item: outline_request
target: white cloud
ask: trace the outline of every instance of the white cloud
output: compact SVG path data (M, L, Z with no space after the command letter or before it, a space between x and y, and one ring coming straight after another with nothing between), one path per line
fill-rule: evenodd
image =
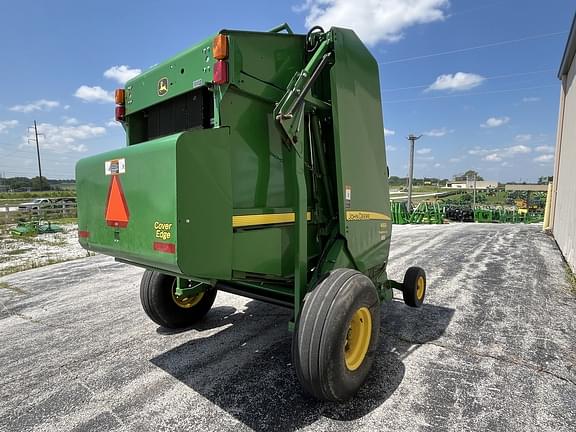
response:
M40 145L43 150L48 150L57 153L78 152L85 152L87 149L86 145L81 142L104 135L107 130L103 127L89 124L73 125L56 125L48 123L40 123L38 126L38 132L42 135L40 139ZM28 136L23 136L21 147L31 146L28 140Z
M98 86L89 87L91 86L83 85L77 89L74 95L78 98L86 102L94 102L103 103L114 102L114 97L112 93L113 92L109 92Z
M506 150L510 155L530 153L531 152L531 148L524 145L517 145L509 147Z
M510 162L505 161L501 163L501 166L504 167L510 167L513 165L509 163Z
M468 154L473 155L483 155L491 153L499 149L489 149L485 148L475 147L474 149L468 150Z
M435 162L434 167L439 168L437 167L441 167L441 164L440 163L436 163Z
M16 120L8 120L4 121L0 121L0 133L6 132L8 128L9 129L10 129L15 127L20 123Z
M498 153L493 153L486 155L484 158L484 160L488 161L492 161L497 162L502 161L502 158L500 154Z
M533 102L537 102L540 101L540 97L524 97L522 100L522 102L527 103Z
M46 110L46 111L59 106L60 105L58 101L46 100L47 99L42 99L28 104L18 105L13 106L9 108L12 111L24 113L28 113L36 111L42 111Z
M416 153L420 155L423 155L431 153L432 149L430 148L423 148L416 150Z
M79 123L77 119L72 117L64 116L63 117L64 123L67 125L76 125Z
M532 159L535 161L533 162L542 163L548 163L553 161L554 159L554 155L552 154L545 154Z
M461 72L458 72L454 74L445 74L438 76L434 83L431 84L424 92L433 91L462 91L471 89L481 85L485 78L478 74Z
M457 163L461 161L463 159L461 158L450 158L449 161L451 163Z
M106 127L119 127L122 125L114 119L112 119L105 123Z
M535 149L536 152L543 153L554 153L555 149L555 147L553 146L543 145L541 146L537 146Z
M306 12L305 25L309 28L315 25L321 25L326 31L333 26L352 28L365 43L373 45L381 41L388 42L395 42L402 39L404 30L414 25L446 20L445 10L449 7L449 0L357 0L353 1L347 0L306 0L303 4L293 9L297 12Z
M476 148L469 151L469 154L478 155L484 156L482 160L493 162L500 162L506 158L512 158L518 155L530 153L533 152L531 148L527 146L520 144L499 149L499 148L486 149Z
M124 85L127 81L133 78L141 73L141 69L135 68L131 68L126 65L122 65L118 66L113 66L104 72L104 77L115 80L120 84Z
M396 134L396 131L394 130L384 128L384 135L387 136L391 136Z
M441 137L454 132L454 131L455 130L451 129L450 130L445 127L443 127L439 129L433 129L429 131L423 133L423 135L431 137Z
M506 124L510 122L510 118L506 116L502 117L491 117L487 119L485 123L481 124L480 126L484 128L493 128L501 126Z
M530 134L519 134L515 136L515 140L519 142L526 142L531 140L532 139L532 135Z

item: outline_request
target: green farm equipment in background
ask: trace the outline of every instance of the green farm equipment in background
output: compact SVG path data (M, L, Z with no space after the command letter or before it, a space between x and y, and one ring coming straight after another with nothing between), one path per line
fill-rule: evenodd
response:
M477 207L474 211L474 221L481 223L539 223L543 221L544 215L542 211L520 210L513 208L491 207Z
M378 64L353 31L336 27L326 32L316 26L306 35L293 34L286 24L267 32L225 30L134 78L116 92L116 118L126 130L127 147L80 160L76 168L79 240L83 248L113 256L119 261L146 268L139 290L143 309L159 326L184 329L206 316L220 290L291 308L293 313L288 327L293 330L292 364L305 391L321 400L344 400L353 396L364 382L379 347L380 304L393 298L392 288L400 289L408 306L421 307L426 291L426 275L420 267L409 267L402 282L389 281L386 271L392 230Z
M58 233L62 232L64 230L59 225L43 220L39 220L37 221L19 222L16 226L10 229L11 235L16 236L34 236L39 234Z
M443 224L444 220L443 212L441 206L437 203L424 202L419 203L410 215L410 223L415 224Z
M444 216L442 207L438 203L426 202L420 202L410 213L408 210L406 201L391 201L390 204L392 215L392 220L394 224L442 224L444 221Z
M410 214L407 208L407 203L404 201L391 201L390 204L393 224L401 224L401 225L410 223Z

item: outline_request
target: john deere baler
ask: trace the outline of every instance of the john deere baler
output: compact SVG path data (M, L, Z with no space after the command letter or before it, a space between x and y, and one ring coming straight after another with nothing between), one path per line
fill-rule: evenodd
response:
M387 280L386 271L391 233L391 226L378 67L377 63L352 30L333 28L327 32L315 27L306 35L294 35L286 24L266 33L225 30L133 79L116 92L116 118L125 127L127 147L81 160L76 169L80 244L87 249L116 257L120 261L146 268L140 291L144 311L160 326L182 329L203 318L212 306L218 289L292 308L294 314L289 327L294 330L293 361L304 389L318 399L341 400L351 397L365 380L377 347L380 302L392 299L392 288L401 289L407 305L421 306L427 285L423 269L410 267L402 283Z

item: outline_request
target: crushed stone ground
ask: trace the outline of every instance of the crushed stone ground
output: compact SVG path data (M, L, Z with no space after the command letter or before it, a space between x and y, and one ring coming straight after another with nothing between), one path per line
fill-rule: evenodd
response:
M291 335L287 330L288 310L221 292L205 321L179 334L159 328L145 316L139 304L138 289L142 269L114 262L110 257L96 256L0 277L0 431L329 431L576 431L576 300L567 281L563 261L553 239L534 225L453 224L432 226L418 225L394 226L389 269L390 277L401 280L407 267L418 264L427 270L428 286L426 306L415 310L404 305L398 292L394 301L382 306L380 345L367 383L352 401L342 404L319 403L303 396L290 362Z

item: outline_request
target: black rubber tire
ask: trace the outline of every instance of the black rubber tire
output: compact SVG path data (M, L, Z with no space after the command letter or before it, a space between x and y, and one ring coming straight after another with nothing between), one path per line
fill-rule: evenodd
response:
M217 290L211 287L205 291L199 303L189 308L182 308L175 303L172 296L172 292L175 282L175 277L154 271L146 270L142 278L140 286L140 296L142 307L149 318L160 326L171 329L179 329L188 327L202 319L211 308L216 298Z
M425 298L426 292L426 276L425 272L422 268L418 267L410 267L406 272L404 277L403 284L403 298L406 305L417 308L422 306ZM417 294L417 289L418 279L422 276L424 283L424 290L420 298Z
M364 382L369 372L377 349L380 324L380 303L375 286L370 279L358 271L349 269L335 269L307 295L293 335L292 350L293 363L299 380L306 393L320 400L331 401L342 401L350 399L357 392ZM370 311L372 325L368 350L360 366L356 370L350 371L346 365L344 348L351 318L360 307L365 307Z

